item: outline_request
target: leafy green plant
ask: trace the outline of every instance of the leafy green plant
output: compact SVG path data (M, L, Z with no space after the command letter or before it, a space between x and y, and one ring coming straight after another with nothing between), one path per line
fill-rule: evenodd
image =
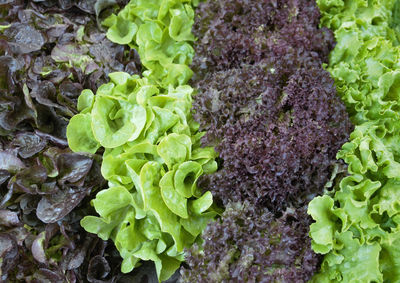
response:
M140 259L155 261L159 280L166 280L175 272L183 259L183 249L191 245L207 224L217 213L212 207L212 196L210 192L202 193L196 186L197 178L204 173L210 173L216 170L215 153L212 148L201 148L199 141L202 134L197 132L198 126L192 119L190 113L192 88L186 85L163 90L152 84L147 79L121 72L110 73L111 82L100 87L95 95L87 90L81 94L81 113L72 118L66 132L72 150L94 152L101 144L105 149L101 170L104 177L108 182L109 188L98 193L92 203L100 217L86 216L80 223L89 232L98 234L100 238L113 240L123 259L122 272L128 272L138 265Z
M191 5L191 0L131 0L118 15L113 14L102 23L108 27L107 37L112 41L121 44L127 44L138 51L143 66L148 69L142 74L165 88L170 84L175 86L179 85L183 85L189 80L193 73L188 66L192 61L194 51L190 43L195 39L191 31L194 20L194 12Z
M193 74L188 66L192 61L193 49L189 43L194 39L191 30L194 14L189 1L132 1L117 15L112 15L103 22L108 28L107 36L111 41L127 45L138 50L142 64L148 69L143 72L143 78L119 72L109 74L111 81L99 87L95 95L90 90L84 90L78 100L78 109L80 113L72 118L67 129L68 142L72 150L94 153L101 147L105 148L101 170L103 176L108 182L109 188L98 193L92 203L100 217L86 216L80 223L89 232L98 234L100 238L113 240L123 259L121 270L127 273L140 264L140 259L154 261L159 281L166 280L174 273L184 259L183 249L189 247L194 243L209 221L217 215L210 192L203 193L195 184L202 174L214 172L217 168L216 154L212 147L200 148L200 139L204 134L198 132L199 126L191 117L192 95L193 89L185 84Z
M392 18L392 10L396 1L331 1L319 0L318 4L322 12L321 24L333 29L338 43L331 54L328 69L335 79L338 92L344 101L356 127L348 143L344 144L337 156L347 162L349 175L342 180L336 190L329 192L324 196L315 198L310 204L308 212L316 221L310 228L313 250L326 255L320 273L314 277L314 282L398 282L400 278L400 251L398 247L400 242L400 194L400 152L399 148L400 132L400 119L399 65L400 49L398 45L396 29L392 29L398 20Z

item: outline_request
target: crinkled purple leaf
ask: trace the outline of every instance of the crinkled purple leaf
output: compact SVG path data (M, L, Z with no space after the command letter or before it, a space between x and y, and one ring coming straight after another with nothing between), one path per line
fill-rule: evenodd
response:
M2 150L0 152L0 170L5 170L14 173L21 169L25 168L25 164L14 154L10 152Z
M229 203L221 218L208 224L202 237L204 241L202 246L196 245L186 252L186 260L189 265L190 269L181 269L182 282L307 282L318 268L319 258L311 249L311 241L308 234L310 220L306 214L305 209L296 209L291 208L284 212L283 216L278 219L274 219L274 215L266 209L257 208L246 201L245 203Z
M31 194L46 193L50 193L47 191L41 192L41 185L44 184L47 178L47 173L46 168L40 165L36 164L32 164L31 166L22 170L15 175L9 183L9 187L13 187L15 192L23 192Z
M123 64L115 60L112 60L113 56L115 58L116 55L123 54L124 50L123 46L119 45L117 45L108 41L105 41L105 43L96 43L90 46L89 49L90 54L99 62L103 65L109 65L114 69L120 69L124 67Z
M72 62L79 61L81 56L87 52L84 47L77 45L70 43L72 44L60 45L56 45L53 49L51 55L52 59L56 62Z
M43 196L39 202L36 211L36 215L39 219L45 223L53 223L61 219L66 215L72 211L82 200L88 193L88 191L78 191L71 188L64 188L64 190L59 190L54 194L47 196Z
M12 141L12 145L17 148L19 149L18 154L23 158L28 158L36 154L44 149L47 144L47 142L34 133L27 132L23 132L16 135L14 140Z
M39 104L37 107L38 116L37 119L38 129L43 132L53 135L57 138L66 139L66 127L68 123L68 119L61 114L65 114L64 110L59 112L52 108L44 106ZM68 115L73 115L68 111L67 109ZM62 108L65 110L67 108Z
M74 153L66 153L60 155L57 160L57 165L59 169L59 183L65 183L63 182L73 183L77 182L85 177L89 172L92 166L93 160L89 157L82 155Z
M57 146L60 148L64 148L68 147L68 145L67 140L58 138L49 134L41 132L42 131L35 130L35 133L40 137L43 139L44 139L56 146Z
M57 100L57 90L53 83L49 81L44 81L40 83L35 85L31 92L31 96L37 100L40 104L45 105L51 107L57 108L61 110L67 115L73 116L73 112L64 106L60 105Z
M26 105L23 98L21 96L23 95L17 96L8 96L0 90L0 127L7 131L11 131L16 130L21 123L26 120L33 121L35 120L35 112Z
M0 226L4 226L8 227L15 226L19 225L21 223L18 217L18 216L17 212L12 211L4 209L1 209L0 212Z
M10 235L6 233L0 233L0 258L2 259L0 265L0 277L1 281L6 281L7 279L7 275L8 271L12 269L18 262L18 248L17 243L15 238Z
M20 23L13 23L11 27L5 30L4 33L7 37L9 41L9 44L13 52L17 54L24 54L40 50L45 43L45 39L42 33L34 28L33 26Z

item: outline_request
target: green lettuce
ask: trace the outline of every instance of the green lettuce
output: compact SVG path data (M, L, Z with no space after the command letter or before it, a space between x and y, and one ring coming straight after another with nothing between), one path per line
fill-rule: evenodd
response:
M78 151L95 152L100 145L105 148L101 170L109 185L108 189L99 192L92 203L99 216L86 216L80 223L88 232L95 233L104 240L112 238L123 259L122 272L128 272L140 264L138 260L151 260L155 262L159 280L166 280L173 274L183 260L183 249L193 244L207 224L217 213L212 206L212 196L210 192L202 193L196 186L197 179L204 173L214 172L217 168L215 151L211 148L200 148L198 126L192 119L190 114L192 89L188 86L169 87L167 91L150 83L148 79L117 72L110 74L111 82L100 87L94 96L90 91L83 91L78 103L82 112L71 119L67 129L68 140L71 148Z
M116 43L126 44L137 50L145 70L142 77L121 72L109 73L110 82L100 86L95 94L85 89L77 100L80 113L72 118L67 129L68 142L72 150L95 153L100 147L104 148L101 173L108 182L109 188L98 193L92 204L99 216L87 216L80 222L86 231L97 234L101 239L112 239L123 260L121 267L122 272L129 272L140 264L140 260L154 261L159 281L167 280L179 267L184 258L184 250L200 239L199 236L206 226L217 214L211 193L201 191L196 185L198 178L203 174L217 171L216 154L212 147L200 148L200 139L204 134L198 132L199 126L192 118L191 113L193 88L185 84L193 74L189 67L194 52L190 42L195 39L191 32L194 16L190 0L132 0L118 15L112 14L102 23L108 27L107 38Z
M194 53L194 51L190 43L195 40L191 30L194 20L194 13L190 0L132 0L117 15L113 14L106 19L103 24L108 27L107 38L116 43L123 44L127 44L138 51L142 65L148 69L142 74L153 82L163 87L170 85L176 86L185 84L191 77L193 73L188 66L191 64Z
M342 179L339 185L332 191L321 197L316 198L310 202L308 212L315 221L310 228L310 234L314 251L325 255L320 272L313 278L313 282L400 282L400 276L400 187L400 63L400 51L397 28L399 4L394 1L383 1L317 0L321 12L321 24L334 30L337 44L330 56L330 61L327 67L334 78L338 93L346 104L352 120L356 127L350 138L337 155L348 164L348 176Z

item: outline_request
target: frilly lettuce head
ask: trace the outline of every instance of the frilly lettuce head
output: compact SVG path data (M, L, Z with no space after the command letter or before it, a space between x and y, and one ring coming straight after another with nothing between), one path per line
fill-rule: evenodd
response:
M338 156L349 164L348 170L350 174L341 181L338 189L330 195L326 195L316 198L310 202L308 212L316 222L310 226L310 234L314 251L326 255L319 275L314 278L314 282L385 282L397 282L400 278L400 250L398 246L400 242L400 200L399 155L392 149L397 147L400 134L400 123L395 124L390 132L386 130L384 122L370 121L356 127L351 136L351 141L344 145Z
M349 176L342 179L338 187L324 196L315 198L309 205L308 212L316 222L310 226L310 234L314 251L325 255L319 274L314 277L313 282L400 282L400 63L400 53L398 27L400 2L392 1L382 1L318 0L318 4L321 10L321 24L334 30L337 44L330 56L329 70L335 79L337 90L344 101L356 127L349 140L336 157L343 159L348 165Z
M131 0L118 15L113 14L102 23L108 27L107 37L115 43L126 44L137 50L145 70L142 78L119 72L109 74L110 82L99 87L95 95L90 90L84 90L78 100L78 109L80 113L71 119L67 129L68 142L72 150L94 153L101 147L105 148L101 170L103 176L108 182L109 188L99 192L92 203L99 216L86 216L80 223L88 232L95 233L101 238L113 240L123 259L121 270L128 273L143 260L154 261L159 281L168 279L176 270L184 259L184 248L189 247L197 240L209 221L216 216L211 192L202 192L195 184L202 174L216 172L215 151L211 148L200 148L200 139L203 134L198 132L199 126L191 117L192 95L193 89L185 84L193 74L189 67L194 51L190 43L195 39L191 32L194 15L190 0Z
M95 95L86 89L79 98L79 109L81 113L72 118L67 130L68 141L73 151L95 152L102 145L105 149L101 171L109 185L108 189L99 192L92 202L99 216L86 216L80 223L88 232L95 233L102 239L112 239L123 258L122 271L129 272L142 260L154 260L159 280L166 280L175 272L184 258L183 249L194 243L207 224L217 213L212 207L212 196L210 192L202 193L195 184L200 175L213 172L218 168L215 160L216 154L212 148L201 148L199 140L202 134L197 132L199 126L192 119L190 113L192 88L186 85L176 87L170 86L166 91L150 83L148 79L117 72L110 74L111 82L100 87Z
M118 15L113 14L102 23L108 27L107 38L113 42L121 44L127 44L138 51L142 64L148 69L143 74L159 85L165 86L172 85L183 85L189 80L193 73L188 66L191 64L194 53L194 51L190 43L195 39L191 31L194 20L194 12L191 5L192 0L131 0Z

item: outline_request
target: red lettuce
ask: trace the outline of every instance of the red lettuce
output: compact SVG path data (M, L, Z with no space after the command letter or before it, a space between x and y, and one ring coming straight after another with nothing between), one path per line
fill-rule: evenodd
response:
M265 205L275 212L279 212L289 205L301 206L306 204L312 196L320 192L330 176L336 153L346 140L352 128L343 104L337 95L330 74L321 68L333 43L332 33L325 29L318 29L319 15L317 7L311 1L262 1L254 3L239 0L235 1L208 1L200 5L194 31L200 39L196 46L195 69L207 68L208 72L194 79L199 91L194 100L195 117L206 132L203 143L216 146L222 160L220 170L216 173L202 178L200 185L211 190L223 202L247 200Z
M189 251L186 257L188 268L182 270L182 282L306 282L317 269L320 258L311 249L311 240L307 237L309 222L304 209L288 208L280 219L274 219L274 215L266 209L257 209L247 201L243 203L229 203L222 217L207 227L203 234L203 247L195 246Z
M77 111L77 99L82 89L89 88L93 91L107 80L108 72L123 71L133 74L140 72L140 61L135 51L130 51L125 47L114 44L107 40L103 31L99 30L96 19L102 7L97 5L97 12L88 1L31 1L7 0L0 3L0 25L6 27L0 35L0 282L115 282L119 280L132 280L137 282L147 279L155 281L156 276L150 277L152 271L155 275L154 267L147 265L135 274L124 275L120 272L121 258L113 245L86 232L80 225L80 221L84 216L95 213L88 202L98 190L104 186L105 182L100 173L101 155L73 153L69 150L65 134L68 121Z
M308 235L310 219L305 212L308 203L316 194L320 194L331 176L336 163L336 153L347 139L352 127L343 104L337 95L331 78L322 66L334 44L332 33L328 30L318 28L319 12L315 2L304 0L266 1L225 0L202 2L198 8L194 31L199 40L195 46L196 54L193 61L194 76L193 81L198 90L194 100L194 117L200 122L200 129L206 132L202 140L205 145L213 145L220 154L219 169L216 173L202 177L198 186L211 191L221 205L226 207L225 213L206 228L203 237L204 242L188 251L187 260L189 267L181 272L185 282L307 282L318 268L320 258L312 252Z

